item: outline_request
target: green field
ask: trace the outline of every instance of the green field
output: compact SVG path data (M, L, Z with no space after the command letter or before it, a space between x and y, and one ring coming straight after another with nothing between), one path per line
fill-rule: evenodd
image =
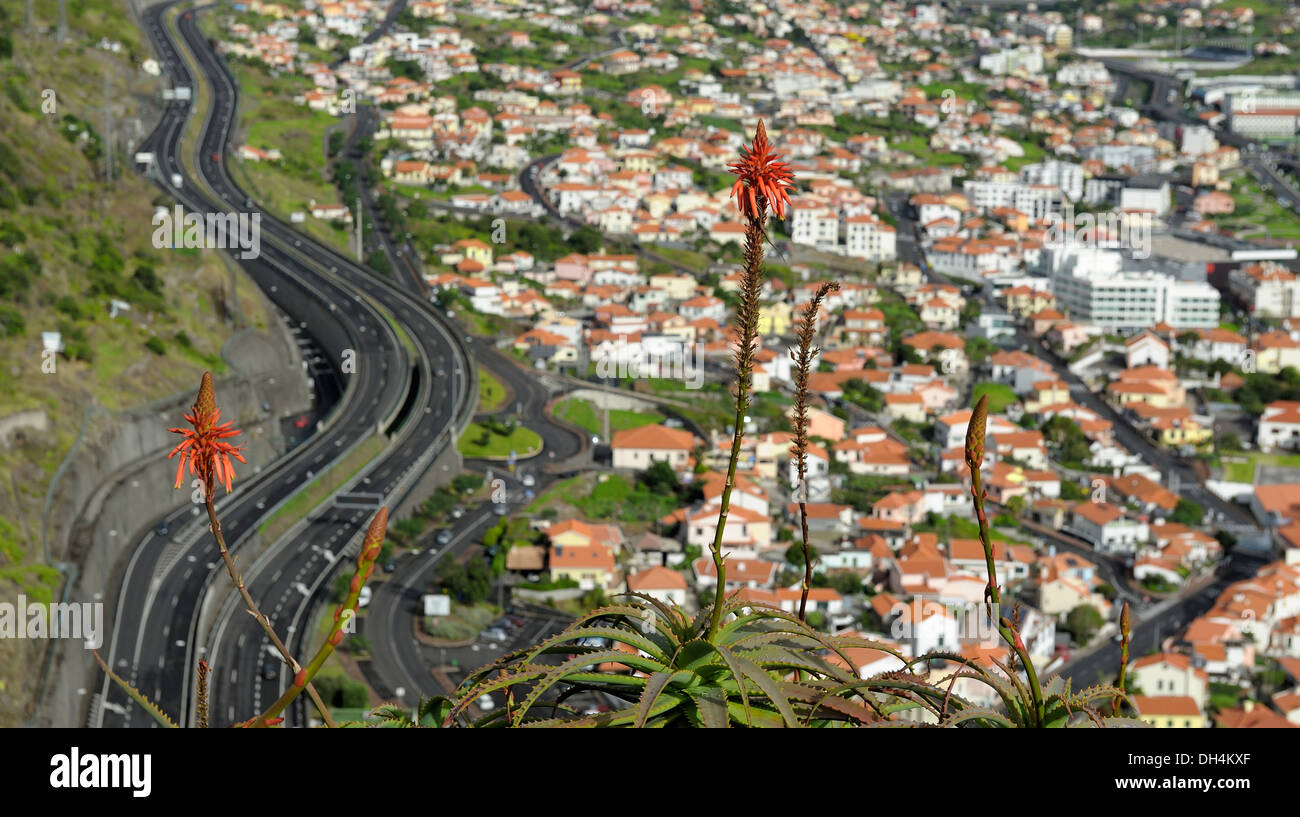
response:
M1009 406L1017 402L1017 398L1011 387L1004 384L986 382L975 385L972 395L972 404L978 401L979 397L984 394L988 394L988 408L990 413L999 413L1003 411Z
M478 423L471 423L458 442L458 449L463 456L475 458L498 459L506 459L512 451L520 458L529 457L541 451L542 441L538 434L523 426L518 426L508 435L503 436L492 432ZM480 442L486 431L486 442Z
M1300 469L1300 454L1267 454L1255 452L1236 452L1231 455L1232 459L1245 459L1247 462L1222 462L1225 480L1232 482L1253 483L1257 465L1269 465Z
M604 421L603 412L598 410L588 401L570 397L556 406L555 417L575 424L594 434L604 434ZM656 412L639 412L627 410L609 410L609 428L611 432L629 429L662 422L666 417Z

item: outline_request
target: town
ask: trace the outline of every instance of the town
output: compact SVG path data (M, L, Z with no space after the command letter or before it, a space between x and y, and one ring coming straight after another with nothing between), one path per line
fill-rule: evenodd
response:
M383 372L425 371L364 425L370 437L327 447L350 464L324 489L325 464L304 471L308 502L264 497L242 525L263 540L244 564L298 640L348 596L348 575L329 566L380 498L396 507L355 627L315 684L339 719L364 720L375 706L461 692L477 670L633 593L698 617L717 592L797 617L825 636L870 640L825 659L863 680L905 670L992 711L1005 701L967 667L1000 674L1018 658L998 628L1010 616L1039 677L1069 677L1074 688L1125 683L1129 716L1158 728L1292 728L1300 723L1300 135L1300 8L1287 4L1154 2L1067 14L1026 3L642 0L284 0L222 0L201 13L163 11L157 19L186 42L191 83L222 99L208 64L223 65L240 97L227 148L202 140L178 185L160 142L135 155L135 168L174 194L179 225L198 171L222 206L262 212L260 254L368 271L353 300L379 310L361 329L392 335ZM247 669L213 681L212 711L233 724L238 702L272 703L290 681L272 643L226 589L157 641L159 672L134 680L169 702L163 656L193 657L181 637ZM734 394L748 224L733 195L733 166L761 126L793 176L788 209L767 221L750 402L742 418ZM346 344L316 330L333 304L289 326L310 382L352 383L353 373L329 374ZM973 501L968 432L981 397L989 408L980 474L992 548L987 553ZM818 309L809 406L797 406L797 336L811 301L834 282ZM98 675L89 725L141 725L148 719ZM410 423L445 409L444 424L397 446L407 459L361 468ZM123 631L108 633L121 672L151 665L155 650ZM168 520L140 522L152 540L191 543L188 505ZM319 384L294 440L333 429ZM575 695L577 714L598 717L627 704L604 692ZM635 645L591 634L577 647L645 656ZM348 536L308 540L302 528L348 517ZM499 692L476 698L470 711L486 718L515 702ZM411 323L409 301L375 299L387 290L415 293L429 325ZM594 671L632 676L639 669L602 653ZM163 51L143 71L180 76ZM438 326L458 352L426 351ZM170 591L152 591L131 605L173 604ZM285 716L307 726L321 718L307 705ZM66 356L67 329L42 341ZM987 604L994 569L1002 612ZM899 717L938 722L920 707Z

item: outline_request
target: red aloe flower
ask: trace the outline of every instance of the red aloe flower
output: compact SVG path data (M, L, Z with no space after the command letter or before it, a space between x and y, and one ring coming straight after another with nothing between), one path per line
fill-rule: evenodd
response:
M184 416L193 428L172 428L168 430L182 435L186 438L172 450L167 459L179 453L175 489L182 486L185 467L188 461L191 474L202 480L208 498L212 497L215 484L220 481L230 493L234 474L231 456L242 463L246 462L240 451L243 447L224 442L224 438L243 433L238 429L231 428L233 420L220 425L220 410L216 407L211 373L204 372L199 392L190 414Z
M781 155L775 153L767 136L763 120L759 120L755 137L751 146L742 149L742 159L729 166L731 172L739 177L733 185L731 196L736 198L739 212L750 219L761 220L765 215L759 201L761 197L778 217L783 217L789 199L787 188L792 187L793 174L786 162L778 161Z

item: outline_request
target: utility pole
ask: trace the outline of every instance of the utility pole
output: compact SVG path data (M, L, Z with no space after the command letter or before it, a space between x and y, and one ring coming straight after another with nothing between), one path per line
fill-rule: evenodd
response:
M363 260L363 232L362 221L363 215L361 199L359 196L356 201L356 250L358 263Z
M110 91L110 78L109 69L105 68L103 76L104 121L104 133L101 141L104 154L105 182L111 184L113 177L113 122Z
M57 9L57 35L56 43L63 43L67 38L67 25L66 0L58 0Z

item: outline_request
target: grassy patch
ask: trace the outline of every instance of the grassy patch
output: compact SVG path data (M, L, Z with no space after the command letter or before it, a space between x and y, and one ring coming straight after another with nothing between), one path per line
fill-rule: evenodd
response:
M661 518L674 510L677 505L677 497L652 492L640 483L632 483L621 475L607 475L603 482L594 477L574 485L566 492L558 492L568 503L576 508L585 519L610 519L622 522L650 522Z
M540 451L542 447L541 437L524 426L517 426L507 435L498 434L480 423L475 422L470 424L458 442L458 449L463 456L475 458L504 459L514 452L517 457L529 457Z
M271 516L259 526L259 533L269 542L274 542L315 507L343 486L384 450L386 443L380 436L372 436L344 459L316 478L305 488L290 499Z
M604 429L604 421L603 412L597 410L591 402L575 398L570 398L557 405L555 413L558 418L576 424L593 434L602 434ZM609 410L609 427L611 432L639 427L658 423L665 419L664 415L654 412L641 412L626 410Z
M1256 469L1260 465L1300 469L1300 454L1276 454L1253 452L1235 452L1230 456L1234 460L1246 460L1242 462L1222 462L1225 479L1232 482L1253 483Z
M502 383L487 370L480 368L478 381L479 395L478 412L491 412L496 410L505 399L505 389Z
M675 263L700 272L705 272L713 260L708 255L692 250L668 247L655 247L652 251L656 254L664 257Z
M1004 384L987 382L974 385L972 396L972 404L978 401L981 395L988 394L988 409L990 413L999 413L1019 400L1010 386Z
M425 617L422 622L423 631L432 637L449 641L462 641L474 638L501 612L495 605L484 603L468 605L453 602L450 615L442 617Z

